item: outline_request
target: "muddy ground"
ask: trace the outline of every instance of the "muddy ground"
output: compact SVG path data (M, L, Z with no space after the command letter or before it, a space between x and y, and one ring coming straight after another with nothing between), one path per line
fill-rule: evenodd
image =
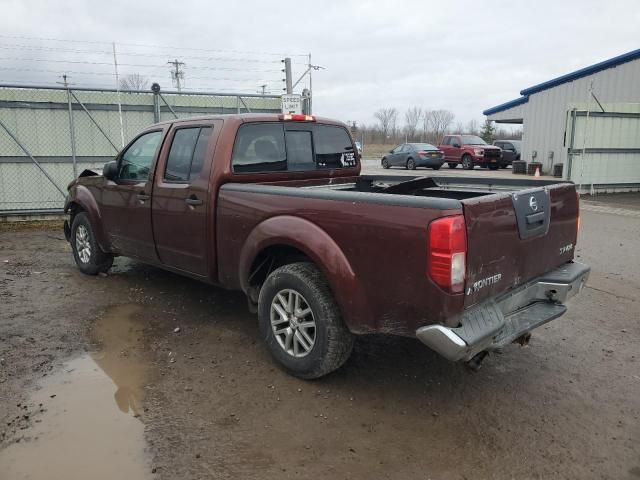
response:
M501 355L491 355L477 374L437 357L416 340L375 336L359 338L351 360L337 373L318 381L298 381L275 368L259 339L256 318L247 311L244 297L121 258L107 277L85 277L77 271L61 231L48 227L0 229L0 479L29 478L228 479L345 478L457 479L640 478L640 254L640 213L636 203L625 201L608 211L605 202L590 210L585 203L577 255L594 268L586 290L572 303L568 314L535 332L530 347L508 346Z

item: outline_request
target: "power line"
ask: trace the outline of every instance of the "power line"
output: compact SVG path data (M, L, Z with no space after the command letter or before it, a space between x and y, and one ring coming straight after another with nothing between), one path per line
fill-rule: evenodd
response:
M190 47L153 44L143 44L115 42L119 46L131 46L145 48L155 48L211 52L215 52L235 54L243 54L263 56L270 55L279 57L283 56L296 57L306 57L308 54L292 54L284 52L270 52L246 50L207 49ZM46 41L52 41L70 43L75 43L101 45L109 46L114 42L100 41L94 41L74 39L65 39L27 36L5 35L0 35L0 38Z

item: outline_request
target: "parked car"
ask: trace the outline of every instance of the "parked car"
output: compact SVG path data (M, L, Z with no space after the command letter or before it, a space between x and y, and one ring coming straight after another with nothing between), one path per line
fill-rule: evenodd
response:
M444 162L444 154L436 147L430 144L424 143L406 143L397 146L393 149L381 159L381 166L386 169L392 166L400 166L410 170L414 170L418 167L429 167L435 170L439 170Z
M362 155L362 147L361 142L357 141L354 142L354 143L357 150L360 155Z
M468 361L476 367L487 352L516 340L526 342L531 330L565 313L565 302L582 289L590 268L573 260L578 227L578 195L572 182L520 180L520 188L510 180L469 178L360 175L360 160L345 124L308 115L244 114L174 120L150 126L134 138L101 173L86 170L69 185L64 210L70 216L63 227L79 271L92 275L109 270L115 256L125 256L213 285L246 292L250 308L257 312L260 335L279 367L302 378L318 378L340 367L350 356L355 334L381 333L415 337L451 361Z
M521 140L495 140L493 143L494 146L501 148L502 152L502 161L500 164L501 168L505 168L510 165L511 165L513 161L517 161L521 159Z
M483 139L475 135L445 135L438 148L444 152L446 162L450 168L455 168L461 162L463 168L469 170L473 169L475 165L483 166L495 170L500 167L502 160L502 152L500 148L488 145Z

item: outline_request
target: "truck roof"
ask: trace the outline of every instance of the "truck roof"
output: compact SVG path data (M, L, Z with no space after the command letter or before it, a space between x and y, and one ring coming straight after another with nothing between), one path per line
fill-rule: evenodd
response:
M244 113L242 114L222 114L198 116L192 117L168 120L156 123L146 128L150 128L162 125L181 123L205 120L228 120L240 123L250 122L287 121L280 119L281 113ZM322 117L313 116L315 121L308 123L318 123L335 125L344 127L348 127L342 122Z

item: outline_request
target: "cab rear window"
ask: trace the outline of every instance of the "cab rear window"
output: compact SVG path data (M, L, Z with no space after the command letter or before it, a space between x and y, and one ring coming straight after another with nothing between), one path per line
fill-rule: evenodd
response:
M292 122L287 124L277 123L267 123L245 124L240 127L235 141L232 159L232 168L235 173L253 173L283 171L310 171L322 169L334 169L354 167L357 163L351 138L344 128L338 126L303 123L297 124Z

